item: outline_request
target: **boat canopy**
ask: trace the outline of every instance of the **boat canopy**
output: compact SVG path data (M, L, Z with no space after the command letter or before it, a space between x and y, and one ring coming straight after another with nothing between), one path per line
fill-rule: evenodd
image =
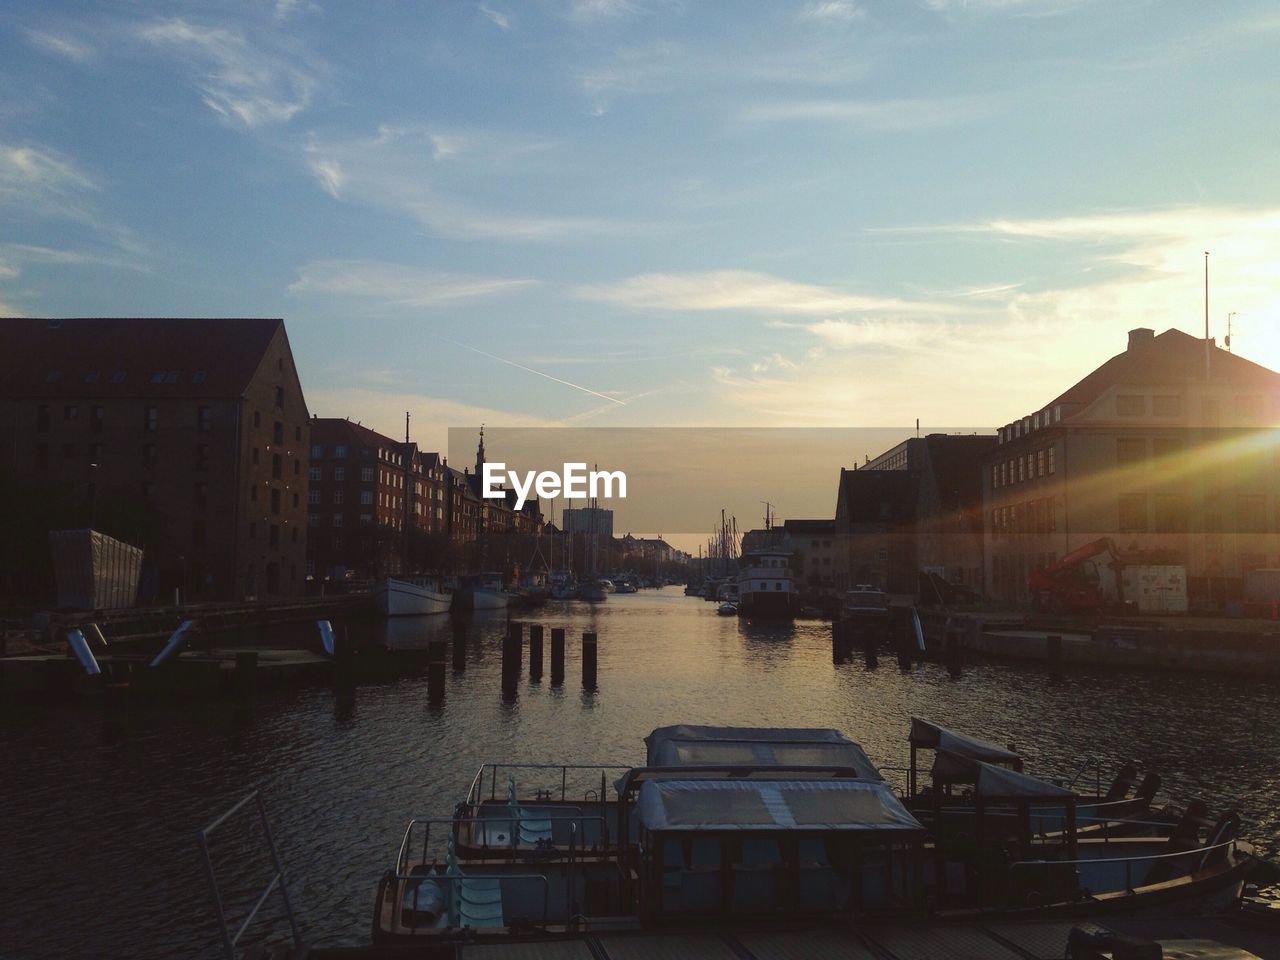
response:
M1021 768L1022 762L1020 756L1015 752L992 743L947 729L929 721L912 717L909 741L913 747L934 750L985 762L1011 766L1016 770ZM934 773L938 773L938 765L935 759Z
M945 762L949 780L955 781L963 779L974 784L973 792L976 797L1000 799L1043 799L1064 800L1078 797L1074 791L1007 768L939 750L938 760ZM938 764L936 760L934 771L937 776Z
M883 781L847 780L814 781L800 780L731 780L658 780L642 783L637 806L640 825L649 831L803 831L924 832L924 828L901 803Z
M837 767L853 769L859 779L882 780L882 776L861 747L836 730L824 728L759 728L676 725L655 729L647 738L647 767L680 767L703 766L730 767Z

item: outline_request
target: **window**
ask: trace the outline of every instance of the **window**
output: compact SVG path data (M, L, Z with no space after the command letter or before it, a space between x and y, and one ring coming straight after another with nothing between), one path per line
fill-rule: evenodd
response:
M260 427L261 423L261 419L260 412L255 410L253 413L253 427L256 429Z
M50 429L50 407L47 405L41 405L37 407L37 430L44 433Z
M308 492L308 504L317 505L321 503L321 491L316 488L311 488Z
M64 421L75 421L78 417L79 407L76 405L66 405L64 408Z
M308 468L308 479L312 482L317 482L322 480L322 467L313 466Z
M363 467L361 470L361 482L372 482L374 479L374 468L370 467Z
M269 548L278 548L279 544L279 534L280 530L279 525L271 524L269 527Z
M100 374L98 371L90 371L85 376L83 382L87 384L95 384L99 382Z
M1158 494L1153 497L1153 531L1161 533L1185 533L1187 529L1187 509L1185 497L1177 494Z
M999 487L999 469L998 465L993 465L991 476L991 486L993 489Z
M257 502L258 498L258 488L257 484L252 484L250 488L250 502Z
M95 405L91 407L91 415L90 419L91 429L96 432L100 432L103 429L105 420L104 409L101 405Z
M295 491L291 494L292 504L293 508L298 508L300 504L300 498L299 493Z
M1025 461L1020 456L1017 460L1017 467L1018 479L1020 482L1025 480Z
M155 444L143 444L143 461L145 467L152 467L158 462L157 452L157 448Z
M195 469L203 471L208 470L208 445L201 444L196 447Z
M251 451L251 461L254 466L258 465L260 461L260 457L258 448L254 447Z
M335 467L334 470L333 478L335 482L345 482L345 467Z
M1043 449L1037 452L1037 475L1043 477L1046 472L1046 451Z
M341 528L343 525L343 513L335 513L333 516L332 526L336 528Z
M334 449L334 457L338 459L344 459L347 455L347 445L337 445Z
M126 378L126 373L123 371L116 371L111 375L110 382L113 384L119 384L124 382Z
M158 410L156 406L148 405L144 411L144 422L145 430L149 432L156 432L158 429Z
M1050 446L1047 451L1047 469L1049 474L1051 475L1055 473L1055 446Z
M1116 454L1118 466L1124 467L1141 463L1146 457L1146 442L1144 438L1117 438Z
M311 446L310 456L312 460L324 458L324 445L316 444Z
M1040 413L1036 412L1033 416L1033 429L1039 430L1040 426Z
M295 442L300 442L302 439L302 428L299 426L295 426L294 435L295 433Z
M272 454L272 477L275 479L282 479L282 460L280 454Z
M1007 463L1002 462L1000 466L1000 486L1008 485L1009 481L1009 472Z
M1183 447L1182 438L1175 436L1173 437L1157 437L1153 439L1153 453L1156 459L1177 456L1181 451Z
M361 491L360 496L360 505L372 505L373 501L373 496L372 491Z
M198 409L197 425L199 432L209 432L211 428L211 408L207 406L200 406Z
M333 497L333 503L336 505L340 505L344 503L344 491L340 488L334 490Z
M206 378L206 371L202 369L201 370L197 370L192 374L191 383L196 384L201 384L205 382Z
M308 526L315 527L319 525L319 514L315 513L308 513Z
M1141 416L1145 414L1145 397L1141 395L1116 395L1116 413L1120 416Z
M279 515L281 511L281 491L278 489L271 489L270 494L270 510L273 515Z
M360 516L360 526L368 526L372 525L372 515L367 513L362 513Z
M1143 494L1124 494L1119 496L1118 505L1118 532L1123 533L1135 533L1146 532L1148 528L1148 509L1147 496Z
M1154 416L1180 416L1182 412L1182 398L1178 395L1157 395L1152 398L1152 411Z
M284 430L282 422L276 420L273 424L273 442L277 444L284 444Z
M275 386L275 401L274 405L276 409L284 410L284 390L282 386Z

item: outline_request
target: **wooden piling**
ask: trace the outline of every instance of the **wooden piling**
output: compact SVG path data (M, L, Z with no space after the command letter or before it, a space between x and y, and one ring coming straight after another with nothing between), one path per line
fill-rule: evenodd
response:
M234 681L236 699L242 702L247 702L253 699L256 687L256 678L258 666L258 651L238 651L235 656Z
M879 638L877 630L864 628L861 632L861 639L866 669L878 669L878 652Z
M909 614L904 620L904 629L897 631L896 646L896 653L898 665L901 670L908 671L912 668L917 641L914 620Z
M529 636L529 675L531 680L540 680L543 674L543 647L544 627L539 624L530 625Z
M455 618L452 624L452 668L455 673L465 672L466 658L466 646L467 634L465 621Z
M550 658L551 682L552 686L560 686L564 683L565 645L565 628L551 628L551 645Z
M428 662L427 669L428 691L428 701L432 704L439 704L444 698L445 687L446 653L447 644L443 641L431 641L428 645Z
M595 690L597 682L597 634L593 632L584 632L582 639L582 684L585 689Z
M508 623L502 651L502 675L505 680L513 677L518 678L521 672L523 648L523 623L519 621L512 621Z
M954 677L959 677L963 669L963 650L961 642L961 633L957 630L948 630L944 640L945 659L949 674Z

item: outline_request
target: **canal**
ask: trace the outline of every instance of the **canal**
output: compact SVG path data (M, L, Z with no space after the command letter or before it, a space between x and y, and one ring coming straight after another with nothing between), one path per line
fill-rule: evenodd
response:
M859 742L893 781L907 761L908 719L916 714L1019 749L1036 776L1072 778L1086 759L1098 759L1108 777L1125 761L1161 774L1169 798L1204 797L1216 813L1232 802L1242 815L1243 833L1271 856L1279 852L1280 716L1273 683L1246 678L1076 671L1057 681L1025 665L969 663L957 679L936 663L903 674L890 656L870 671L861 662L832 666L829 623L766 628L716 616L716 606L671 589L610 597L604 605L553 604L522 619L568 631L566 679L560 688L522 677L514 698L502 697L500 661L504 619L473 622L462 671L449 670L443 699L429 704L425 675L359 687L352 703L338 703L328 686L261 694L247 714L220 700L133 710L124 723L107 723L95 706L4 706L0 712L0 953L9 958L219 956L217 930L195 841L196 831L256 785L263 790L304 936L314 944L367 943L376 881L392 862L405 824L411 816L447 816L485 760L642 764L643 738L654 726L677 723L837 727ZM269 870L251 820L233 820L215 840L216 867L228 886L231 913L250 901ZM355 621L347 626L362 641L414 647L451 636L448 616L415 621ZM598 688L582 689L578 657L583 630L599 634ZM278 910L270 909L249 940L288 932Z

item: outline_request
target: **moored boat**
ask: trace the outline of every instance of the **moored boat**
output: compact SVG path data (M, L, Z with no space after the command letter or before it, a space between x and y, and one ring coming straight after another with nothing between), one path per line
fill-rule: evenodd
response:
M501 573L484 573L477 576L464 577L459 588L454 595L456 604L463 610L505 609L509 604L510 596L503 587Z
M385 577L378 581L373 592L374 603L378 612L384 616L406 616L448 613L453 600L452 595L442 589L434 578L420 577Z
M740 561L741 567L736 584L738 612L741 616L762 619L793 619L799 608L799 598L794 586L790 568L790 552L778 549L760 549L745 553Z

